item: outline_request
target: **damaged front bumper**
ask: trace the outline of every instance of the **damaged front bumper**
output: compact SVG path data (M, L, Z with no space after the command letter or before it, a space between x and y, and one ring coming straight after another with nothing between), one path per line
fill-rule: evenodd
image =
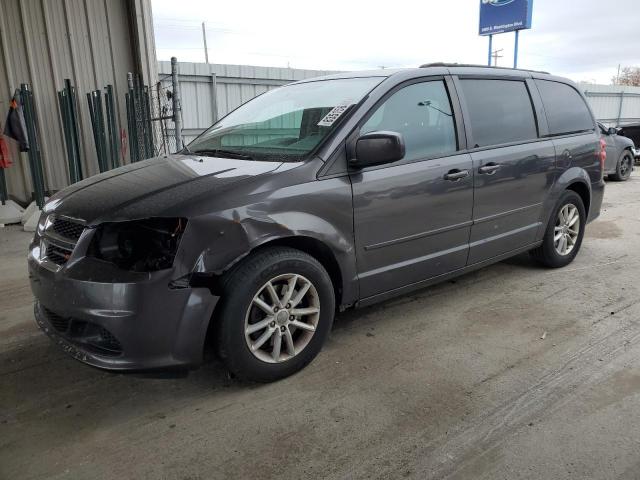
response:
M141 273L122 271L110 263L88 257L72 258L65 264L52 269L50 263L42 259L41 248L36 238L30 249L28 260L29 276L32 290L36 298L35 315L38 326L67 352L77 359L93 366L113 370L141 370L170 367L192 367L201 364L208 325L218 299L207 288L193 288L187 285L176 286L172 281L173 269Z

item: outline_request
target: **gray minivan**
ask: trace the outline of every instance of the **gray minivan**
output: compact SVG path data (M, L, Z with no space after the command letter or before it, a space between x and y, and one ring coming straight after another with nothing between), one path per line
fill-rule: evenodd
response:
M320 351L337 311L371 304L474 270L528 250L545 267L565 267L578 253L587 223L599 215L604 190L603 165L606 155L593 116L582 94L572 82L542 72L441 64L412 69L346 73L297 82L266 92L228 114L177 154L134 163L80 182L54 195L46 205L28 254L31 285L36 298L35 315L39 326L75 358L98 367L117 370L198 366L206 346L213 345L232 374L249 380L270 381L292 374L307 365Z

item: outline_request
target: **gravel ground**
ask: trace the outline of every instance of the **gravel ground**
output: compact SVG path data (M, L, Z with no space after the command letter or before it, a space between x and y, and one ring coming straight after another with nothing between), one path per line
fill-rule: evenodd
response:
M581 253L573 264L561 270L540 269L524 255L397 300L339 316L329 341L318 358L300 374L274 384L258 385L229 380L220 364L214 361L188 374L113 374L82 365L56 348L35 326L24 258L30 235L12 226L0 231L0 479L57 479L368 478L579 479L640 478L640 286L640 259L634 249L640 244L640 176L636 171L628 183L608 183L601 218L589 225Z

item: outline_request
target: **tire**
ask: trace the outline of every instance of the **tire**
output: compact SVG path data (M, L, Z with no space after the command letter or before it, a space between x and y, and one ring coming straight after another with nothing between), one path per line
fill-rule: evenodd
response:
M553 211L545 231L542 244L538 247L530 252L533 258L542 264L550 268L558 268L566 266L573 261L579 251L583 239L586 222L586 213L582 199L575 191L567 190L562 194ZM560 212L575 212L579 219L573 224L574 228L577 223L578 227L576 235L571 232L576 230L571 229L561 230L557 232L558 228L562 228L565 224L561 221ZM562 246L561 241L556 241L557 233L573 238L573 244L567 239L567 248L572 247L565 253L561 255Z
M315 258L299 250L283 247L271 247L250 255L235 268L223 279L220 309L216 313L216 339L219 356L232 374L241 379L259 382L270 382L289 376L305 367L317 356L330 332L335 312L335 297L333 285L327 272ZM287 309L287 296L290 285L294 285ZM298 295L306 289L299 300ZM272 295L278 296L277 302ZM269 282L274 288L268 288ZM313 313L316 308L320 312Z
M625 149L621 155L616 165L616 172L612 174L608 177L616 181L624 181L628 180L631 174L634 164L634 159L632 153Z

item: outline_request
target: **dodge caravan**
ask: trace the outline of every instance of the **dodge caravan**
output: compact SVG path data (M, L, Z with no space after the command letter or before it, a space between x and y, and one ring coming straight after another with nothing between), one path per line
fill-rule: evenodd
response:
M54 195L45 207L27 257L38 325L68 353L93 366L114 370L191 367L201 364L205 347L212 344L229 370L236 376L257 381L272 381L300 370L317 355L329 333L336 312L385 300L528 251L537 262L551 269L569 264L579 252L586 225L599 215L604 190L603 171L605 147L585 98L571 81L541 72L432 63L416 69L347 73L300 81L266 92L229 113L177 154L138 162L86 179Z

